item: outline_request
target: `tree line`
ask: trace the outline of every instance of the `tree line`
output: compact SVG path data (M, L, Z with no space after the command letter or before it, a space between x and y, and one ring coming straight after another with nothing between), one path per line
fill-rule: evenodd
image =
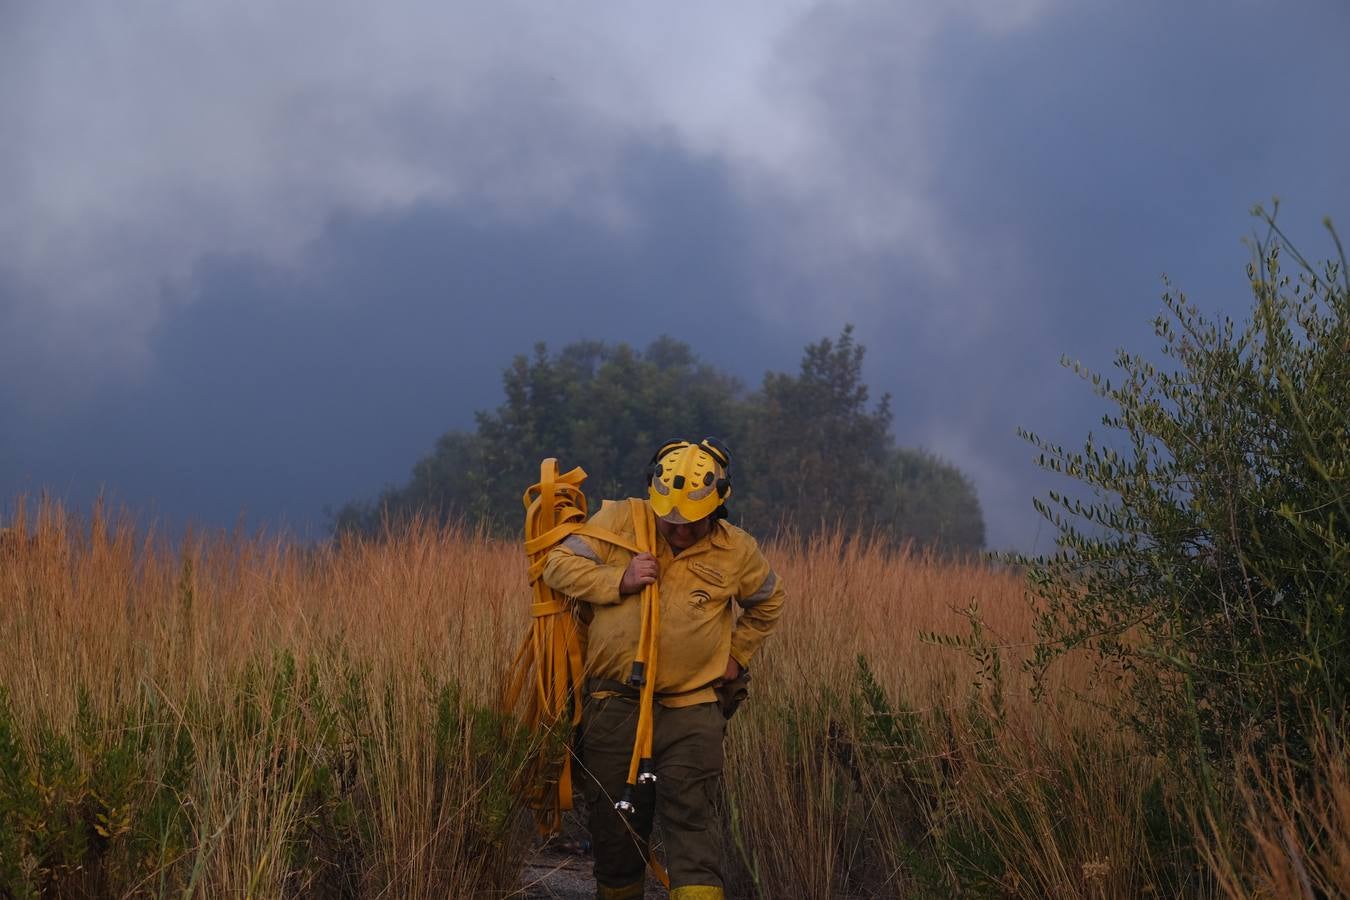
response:
M644 470L654 449L668 438L720 437L731 448L733 493L729 518L760 535L787 533L805 536L833 527L963 553L984 547L985 529L978 497L968 477L928 451L896 445L889 395L872 402L861 372L866 348L854 339L852 327L805 347L799 373L768 372L758 390L747 390L739 380L699 359L690 346L664 335L642 350L626 345L581 340L552 353L540 342L531 355L518 355L503 372L504 401L494 410L477 413L475 430L445 432L428 455L416 463L406 484L386 488L376 499L349 503L334 516L335 531L377 534L389 523L417 515L466 521L502 535L518 534L523 513L521 495L538 477L540 459L555 455L565 468L580 464L589 474L583 488L596 506L599 499L643 495Z

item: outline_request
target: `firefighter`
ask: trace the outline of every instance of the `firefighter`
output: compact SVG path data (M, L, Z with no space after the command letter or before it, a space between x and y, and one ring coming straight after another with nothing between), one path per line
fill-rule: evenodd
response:
M580 751L599 899L618 900L642 897L653 816L660 816L673 900L723 898L723 859L720 820L724 738L727 722L744 692L750 661L778 621L784 601L784 588L750 535L727 521L726 501L731 497L730 453L719 441L708 437L700 442L668 441L652 457L647 475L648 499L656 523L655 553L635 553L614 543L575 533L548 554L542 579L554 589L581 601L579 615L586 628L585 690ZM660 619L651 726L653 781L623 804L639 714L639 692L633 682L633 665L642 625L638 595L648 583L658 585ZM633 542L635 504L606 501L590 521Z

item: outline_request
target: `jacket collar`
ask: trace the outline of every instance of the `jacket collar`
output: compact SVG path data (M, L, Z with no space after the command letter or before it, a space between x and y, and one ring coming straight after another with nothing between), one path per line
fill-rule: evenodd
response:
M730 527L725 520L719 520L715 522L710 534L711 542L716 546L722 549L733 549L733 545Z

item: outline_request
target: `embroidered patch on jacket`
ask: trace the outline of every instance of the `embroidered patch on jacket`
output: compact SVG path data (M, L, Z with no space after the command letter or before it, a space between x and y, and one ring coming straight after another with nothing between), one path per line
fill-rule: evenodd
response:
M695 573L710 582L719 586L726 586L726 577L721 571L699 561L694 561L690 563L690 569Z
M700 611L705 610L712 599L711 595L707 591L700 589L695 589L691 595L691 605L696 609Z

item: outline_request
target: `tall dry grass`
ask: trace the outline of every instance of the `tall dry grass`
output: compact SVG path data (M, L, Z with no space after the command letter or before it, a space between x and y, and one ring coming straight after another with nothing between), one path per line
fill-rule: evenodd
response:
M528 743L495 709L502 676L526 624L527 597L521 548L460 529L413 525L384 541L306 547L275 537L211 533L173 542L101 509L85 522L50 504L19 506L0 556L0 896L511 896L533 841L528 821L512 802ZM752 699L729 725L727 814L733 895L774 897L929 896L1124 897L1204 892L1168 818L1166 766L1136 753L1087 702L1034 702L1018 662L1034 634L1017 572L835 538L802 549L767 548L791 596L780 628L753 666ZM1093 693L1086 667L1054 671L1051 698ZM925 638L931 634L963 635L964 648Z
M1313 727L1311 767L1301 766L1286 758L1269 759L1248 754L1239 760L1238 794L1233 821L1216 821L1211 817L1204 829L1203 854L1226 895L1239 898L1299 898L1303 900L1350 896L1350 758L1342 736Z
M523 575L516 550L457 530L414 528L390 543L303 547L275 537L190 536L178 546L99 510L86 525L49 502L36 509L21 504L0 552L0 783L0 874L12 894L88 895L183 892L209 896L473 896L511 893L530 832L509 801L522 747L493 712L497 678L522 625Z
M1089 702L1033 703L1031 679L1020 668L1035 634L1020 575L991 565L844 541L837 536L805 552L774 560L792 593L792 604L772 649L753 672L758 694L731 726L730 799L742 866L741 889L755 888L765 896L949 896L961 892L1036 897L1131 897L1166 889L1169 875L1159 861L1169 837L1149 830L1158 808L1158 764L1133 752ZM1089 697L1097 691L1085 662L1052 671L1048 690L1052 697ZM936 640L935 634L959 637L963 646Z

